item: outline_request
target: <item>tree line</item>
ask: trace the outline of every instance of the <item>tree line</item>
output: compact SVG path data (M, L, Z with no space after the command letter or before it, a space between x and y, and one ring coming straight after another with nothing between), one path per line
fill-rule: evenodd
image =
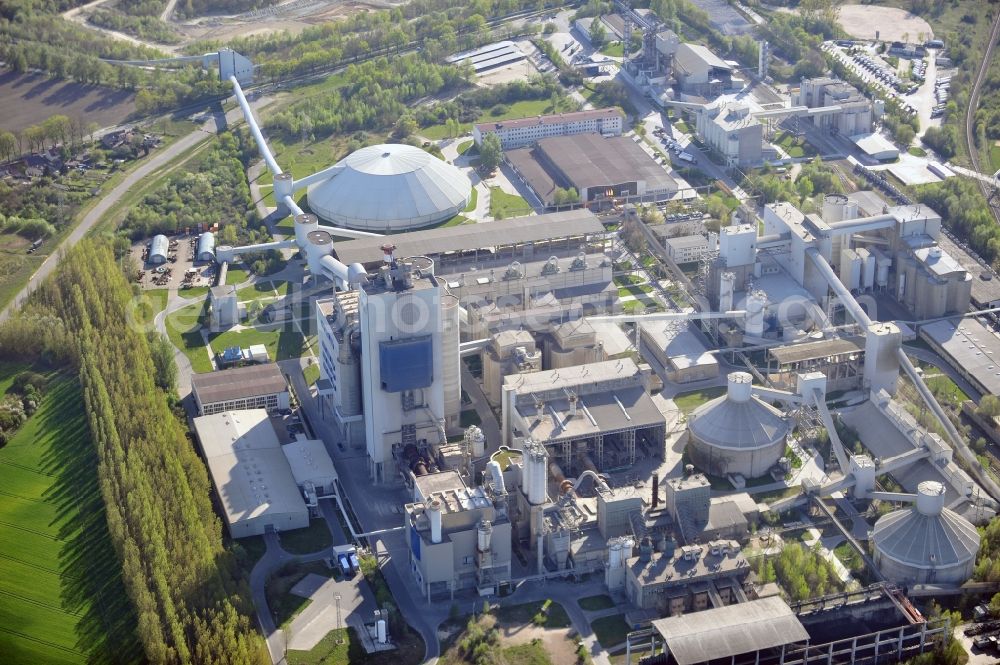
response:
M185 428L170 410L164 393L155 383L156 372L147 336L129 321L132 292L107 242L87 239L70 251L53 276L33 296L31 306L0 328L0 348L10 351L9 342L23 342L19 356L62 349L62 361L74 361L79 369L91 434L99 456L98 475L111 537L120 561L124 584L138 616L137 632L150 663L269 663L265 646L251 623L252 604L247 583L232 555L224 548L221 523L213 511L207 470L186 436ZM51 324L51 332L33 338Z

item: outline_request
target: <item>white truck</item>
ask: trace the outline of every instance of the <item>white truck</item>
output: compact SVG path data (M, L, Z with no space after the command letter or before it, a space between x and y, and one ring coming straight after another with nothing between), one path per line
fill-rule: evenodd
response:
M685 151L686 152L681 152L676 156L681 160L687 162L691 164L697 164L697 159L691 154Z

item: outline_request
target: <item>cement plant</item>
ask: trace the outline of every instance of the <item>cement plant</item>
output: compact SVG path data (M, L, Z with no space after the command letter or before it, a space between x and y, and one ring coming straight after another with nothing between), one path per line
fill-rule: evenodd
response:
M144 332L166 339L178 389L169 401L210 481L211 507L236 566L244 565L251 633L262 632L270 662L528 662L802 664L995 662L1000 625L995 525L1000 503L1000 278L975 240L954 219L960 198L924 194L963 180L982 188L991 225L999 185L987 162L951 163L918 137L944 130L950 75L962 76L948 36L892 28L902 10L877 8L875 35L845 6L836 36L817 40L818 71L789 80L775 67L803 73L767 26L789 20L767 5L697 1L664 11L618 2L538 8L488 22L491 40L466 38L438 59L473 82L473 92L415 94L387 130L335 131L333 155L317 140L319 72L286 82L258 60L295 31L243 55L238 40L209 54L107 59L116 68L168 75L187 67L225 88L219 112L191 117L241 131L251 222L196 218L116 237L116 260L139 267L130 278ZM276 16L313 36L312 5L293 1L214 21L226 29ZM539 76L560 88L517 117L489 91ZM438 58L443 40L387 46L372 58ZM348 84L373 60L357 55L330 75ZM80 371L89 410L104 396L87 364ZM376 4L356 16L405 16L397 5ZM982 73L961 94L977 104ZM393 86L371 85L362 92L376 100ZM145 205L136 195L102 209ZM79 334L84 356L92 335L89 321ZM215 662L194 652L175 662ZM921 129L901 140L900 121ZM756 56L734 60L740 43Z

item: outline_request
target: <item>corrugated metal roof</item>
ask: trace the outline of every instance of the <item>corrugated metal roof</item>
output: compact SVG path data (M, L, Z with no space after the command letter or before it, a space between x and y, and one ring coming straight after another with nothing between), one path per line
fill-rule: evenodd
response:
M719 447L738 449L755 449L772 444L786 436L789 430L789 424L783 417L780 411L754 397L742 402L733 400L724 395L697 408L689 415L688 424L691 433L700 440Z
M267 363L220 371L191 375L192 390L196 392L202 404L222 402L238 399L284 392L288 389L285 379L276 363Z
M871 536L877 550L891 559L916 567L924 568L941 567L965 563L976 557L980 544L980 535L972 524L946 507L940 515L923 515L913 506L884 515L876 523Z
M161 256L165 259L168 255L169 247L169 241L167 237L161 234L153 237L150 250L150 257L157 256Z
M396 246L395 257L420 256L434 256L449 252L482 249L511 244L539 242L583 235L593 235L604 233L604 227L590 210L581 209L541 215L507 219L499 221L425 230L393 235L390 241ZM366 265L383 260L382 246L387 238L379 236L352 240L335 244L336 256L346 262L358 262Z
M771 597L653 621L653 626L665 640L668 648L678 665L690 665L757 651L808 640L810 636L787 604L780 597Z
M786 364L819 358L823 358L852 353L859 353L864 351L864 338L860 336L837 339L826 339L769 349L768 354L780 364Z

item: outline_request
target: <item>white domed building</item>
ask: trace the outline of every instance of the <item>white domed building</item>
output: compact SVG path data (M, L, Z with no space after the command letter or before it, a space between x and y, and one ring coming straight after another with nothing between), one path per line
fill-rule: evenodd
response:
M404 144L381 144L360 149L347 156L330 169L330 177L309 188L308 203L311 211L327 223L347 228L382 233L415 229L444 221L463 211L470 201L472 184L468 177L456 168L420 148Z
M936 481L923 481L918 486L918 491L912 506L889 513L876 522L871 536L874 546L874 562L888 580L901 584L962 584L972 576L981 539L977 529L966 519L945 507L946 490L943 484Z
M734 372L728 375L727 394L699 406L688 417L689 442L686 447L692 463L705 473L718 476L737 473L749 479L765 476L784 454L786 442L791 426L781 411L752 395L752 376L745 372Z

